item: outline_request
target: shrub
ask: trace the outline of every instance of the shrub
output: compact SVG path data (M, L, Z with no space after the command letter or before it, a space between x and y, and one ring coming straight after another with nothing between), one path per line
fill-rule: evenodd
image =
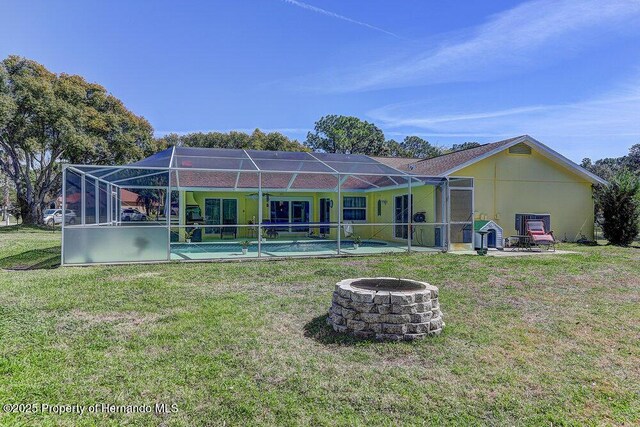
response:
M640 230L639 222L640 214L640 178L629 171L623 170L615 175L606 186L602 187L595 193L602 210L603 221L602 226L604 236L610 243L615 245L626 246L633 242Z

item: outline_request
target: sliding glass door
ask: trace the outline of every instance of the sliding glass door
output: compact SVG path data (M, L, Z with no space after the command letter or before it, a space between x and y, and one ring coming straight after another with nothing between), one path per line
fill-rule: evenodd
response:
M231 199L207 198L205 201L205 213L204 220L206 225L237 225L237 199ZM205 230L205 234L221 234L221 228L215 227L207 227Z
M310 202L306 201L291 201L291 223L297 223L308 224L305 226L291 227L291 232L300 232L309 233L309 225Z
M287 224L290 222L289 219L290 205L289 201L281 200L270 200L270 220L271 224ZM289 226L285 226L283 227L273 227L278 232L289 232Z
M409 195L403 195L401 196L396 196L394 203L394 223L396 224L394 227L394 237L401 239L408 239L408 224L412 209L411 208L409 199Z
M327 198L320 198L320 210L319 217L320 223L327 224L325 223L330 223L331 219L331 199ZM320 226L319 232L321 235L328 234L331 229L327 226Z
M308 223L310 222L311 214L311 203L309 200L293 199L272 199L270 202L270 220L272 224L286 224L286 225L274 227L276 231L281 232L304 233L308 233L309 229ZM306 224L304 225L296 226L292 224Z
M221 199L205 199L205 210L204 221L206 225L221 225ZM219 233L219 228L207 227L205 230L205 234L214 234Z

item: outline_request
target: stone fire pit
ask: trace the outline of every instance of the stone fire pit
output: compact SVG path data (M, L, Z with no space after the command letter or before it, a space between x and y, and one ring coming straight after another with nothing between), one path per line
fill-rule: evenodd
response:
M439 335L445 326L438 300L438 288L427 283L406 279L380 277L376 278L367 278L347 279L337 283L333 295L333 302L329 312L328 322L336 332L347 333L359 338L375 338L381 340L410 340L419 339L429 335Z

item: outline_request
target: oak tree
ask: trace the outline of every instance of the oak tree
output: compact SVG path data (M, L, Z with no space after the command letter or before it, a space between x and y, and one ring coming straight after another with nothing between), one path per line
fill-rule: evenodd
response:
M107 92L105 88L76 75L53 73L37 62L16 56L9 56L0 63L0 168L11 180L15 187L17 201L24 224L42 222L41 213L47 198L58 196L61 185L61 162L77 163L114 164L135 161L155 151L151 125L143 118L126 109L122 102Z

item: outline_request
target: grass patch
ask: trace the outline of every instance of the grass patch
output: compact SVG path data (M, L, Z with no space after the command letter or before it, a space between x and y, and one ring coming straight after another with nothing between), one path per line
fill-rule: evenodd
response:
M499 258L449 255L398 255L348 259L291 260L274 263L200 263L13 270L17 265L36 266L59 253L59 232L9 227L0 232L0 335L0 403L151 404L158 402L178 405L178 412L168 414L32 415L0 413L0 424L9 425L295 425L447 424L522 425L634 425L640 422L640 249L562 245L578 254ZM355 340L335 334L324 322L334 284L343 278L377 275L410 277L440 286L440 299L447 326L442 336L413 343L382 343Z
M0 226L0 269L9 269L22 270L55 268L59 266L61 254L60 240L61 230L48 227L26 226L13 225L11 226Z

